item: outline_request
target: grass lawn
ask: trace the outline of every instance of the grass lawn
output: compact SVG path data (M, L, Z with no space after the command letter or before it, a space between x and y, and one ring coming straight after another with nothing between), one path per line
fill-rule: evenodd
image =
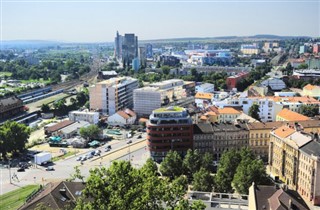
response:
M4 209L13 210L17 209L24 204L25 201L28 195L29 196L34 190L38 189L39 186L37 185L29 185L19 189L6 193L0 196L0 209Z
M0 77L2 77L7 76L9 77L13 74L11 72L0 72Z
M54 162L59 160L64 159L71 156L75 155L79 152L77 151L70 151L68 152L64 155L59 156L55 157L52 158L53 163Z

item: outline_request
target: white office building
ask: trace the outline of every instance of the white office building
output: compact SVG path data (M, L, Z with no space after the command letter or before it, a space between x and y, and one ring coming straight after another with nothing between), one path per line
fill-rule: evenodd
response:
M73 111L69 112L69 119L73 121L85 121L90 123L91 124L97 124L99 121L99 113L97 112L91 112L87 110L83 111Z
M118 78L113 78L98 83L94 86L89 88L90 100L90 109L98 111L104 114L111 115L115 113L119 110L123 110L125 108L133 108L133 90L138 89L138 80L130 77L116 77Z
M200 85L197 85L195 88L195 92L198 93L196 92L209 93L213 93L214 91L214 84L208 83L204 83Z

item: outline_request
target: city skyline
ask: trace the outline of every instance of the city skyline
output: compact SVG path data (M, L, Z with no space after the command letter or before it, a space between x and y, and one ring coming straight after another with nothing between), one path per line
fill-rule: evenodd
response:
M122 34L129 33L134 33L142 40L199 37L236 36L248 36L260 34L270 34L282 36L303 36L320 37L320 1L267 1L263 0L253 1L202 1L198 2L184 1L129 1L95 1L91 3L84 1L48 1L44 2L19 0L21 1L1 1L1 40L46 40L70 42L113 42L117 30Z

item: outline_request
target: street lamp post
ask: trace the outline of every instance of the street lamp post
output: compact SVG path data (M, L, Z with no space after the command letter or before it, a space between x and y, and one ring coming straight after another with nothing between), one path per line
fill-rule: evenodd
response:
M11 170L11 163L9 158L9 174L10 184L12 184Z

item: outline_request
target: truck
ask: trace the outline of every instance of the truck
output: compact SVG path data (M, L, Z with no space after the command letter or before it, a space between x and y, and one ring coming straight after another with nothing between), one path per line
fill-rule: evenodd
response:
M38 165L44 165L51 161L52 155L51 153L47 152L42 152L40 153L39 153L35 155L34 156L34 163Z

